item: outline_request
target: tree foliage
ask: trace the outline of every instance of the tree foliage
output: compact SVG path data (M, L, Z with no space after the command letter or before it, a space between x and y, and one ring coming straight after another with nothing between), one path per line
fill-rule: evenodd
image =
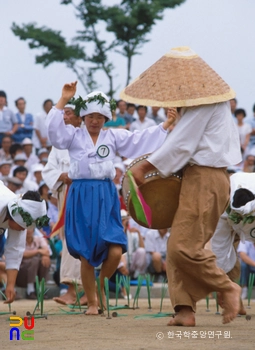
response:
M11 28L14 34L22 40L28 41L30 49L38 49L43 52L36 55L36 63L41 64L46 67L55 62L60 62L64 63L76 73L77 77L87 92L95 89L98 85L95 80L95 72L101 70L106 74L109 82L109 89L108 93L111 97L115 91L113 83L114 73L114 67L110 58L110 53L116 52L125 57L127 61L127 78L126 85L130 82L132 60L134 56L140 54L144 44L149 41L148 36L154 26L158 21L163 19L163 14L165 10L182 4L186 0L123 0L118 4L110 6L103 5L101 0L61 0L60 5L70 5L75 8L76 16L83 24L84 30L78 31L70 46L68 45L65 38L61 35L61 31L57 31L44 27L38 27L35 23L24 24L20 26L14 23ZM105 24L105 30L112 34L113 40L106 40L101 24ZM92 54L87 54L92 50L86 50L89 44L93 46Z

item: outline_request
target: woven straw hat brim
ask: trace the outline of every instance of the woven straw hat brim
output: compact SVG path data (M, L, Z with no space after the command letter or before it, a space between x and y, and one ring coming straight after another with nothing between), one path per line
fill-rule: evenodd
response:
M189 48L181 47L170 51L170 53L163 56L130 84L121 92L120 97L127 102L148 106L169 107L186 107L200 105L217 103L229 100L235 97L235 93L225 81L203 60L191 50ZM192 54L185 56L185 49Z

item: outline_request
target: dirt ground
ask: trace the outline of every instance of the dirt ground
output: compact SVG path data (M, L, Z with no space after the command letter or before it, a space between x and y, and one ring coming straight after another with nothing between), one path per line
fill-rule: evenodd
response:
M210 300L210 312L206 312L206 305L205 300L199 301L196 317L196 327L166 327L169 317L140 319L135 319L134 316L143 314L147 315L158 314L160 305L160 299L152 299L152 312L148 311L148 300L139 298L139 310L128 309L116 310L121 315L107 320L107 312L105 317L100 316L86 316L82 314L69 315L60 310L59 305L51 300L45 301L44 308L47 318L35 319L34 334L34 340L9 340L10 327L9 322L9 315L0 315L0 350L18 349L33 350L42 349L71 350L76 349L95 350L100 349L104 350L127 349L138 350L173 349L194 349L198 350L217 349L229 349L233 350L246 349L255 349L255 301L251 301L251 308L246 312L252 318L248 321L245 316L237 317L231 324L223 325L220 315L216 315L216 308L214 300ZM12 303L12 310L16 312L17 316L24 317L27 311L33 312L35 305L35 301L21 300ZM162 312L171 312L170 300L165 299ZM0 302L0 312L8 311L8 307ZM118 305L124 305L125 301L120 299ZM115 305L115 300L110 300L111 305ZM20 331L25 329L23 324ZM64 306L64 310L71 310ZM247 300L244 305L247 306Z

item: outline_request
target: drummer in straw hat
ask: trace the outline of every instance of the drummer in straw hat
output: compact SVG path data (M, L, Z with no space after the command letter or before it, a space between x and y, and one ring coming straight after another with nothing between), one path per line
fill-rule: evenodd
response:
M231 115L229 100L235 96L234 92L215 71L210 68L194 51L187 47L180 47L171 50L142 74L121 93L121 98L129 102L146 105L166 107L181 107L180 112L181 118L162 146L147 159L142 161L133 168L133 174L138 184L144 183L144 174L149 171L157 169L164 178L183 168L183 176L178 208L173 222L167 248L167 271L170 297L173 307L177 314L167 325L174 326L195 326L195 320L196 302L214 291L219 292L224 302L223 323L228 323L236 317L239 307L240 287L229 279L227 275L221 269L217 267L215 257L211 251L204 249L205 243L209 241L215 230L219 219L229 201L229 179L225 168L241 162L240 145L237 130Z

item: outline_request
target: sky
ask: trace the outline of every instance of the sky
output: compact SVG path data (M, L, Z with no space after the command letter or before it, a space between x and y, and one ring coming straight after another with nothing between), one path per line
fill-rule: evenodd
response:
M255 0L187 0L184 4L173 9L165 9L163 21L158 21L147 38L150 40L141 48L141 55L137 55L133 60L131 75L133 80L172 48L180 46L189 46L202 58L235 90L239 108L244 108L248 116L252 114L252 108L255 102ZM14 100L22 96L27 100L27 111L35 115L42 110L42 104L45 99L50 98L56 103L60 96L62 87L65 83L77 80L75 74L63 64L55 63L46 68L41 65L35 63L36 51L29 49L27 42L22 41L11 32L11 26L14 21L18 25L34 22L39 26L44 26L61 31L69 43L77 31L83 28L81 23L75 16L73 8L69 6L60 5L60 0L0 0L1 12L0 31L1 35L0 64L0 90L4 90L7 94L9 107L16 112ZM124 73L126 65L125 59L117 54L112 54L112 64L116 67L114 84L119 87L114 98L118 99L120 91L125 87L126 77ZM103 92L108 90L108 85L103 73L99 73L97 79ZM85 96L85 92L80 84L78 84L77 95ZM112 5L121 2L117 0L103 0L105 4ZM100 31L104 32L103 26Z

